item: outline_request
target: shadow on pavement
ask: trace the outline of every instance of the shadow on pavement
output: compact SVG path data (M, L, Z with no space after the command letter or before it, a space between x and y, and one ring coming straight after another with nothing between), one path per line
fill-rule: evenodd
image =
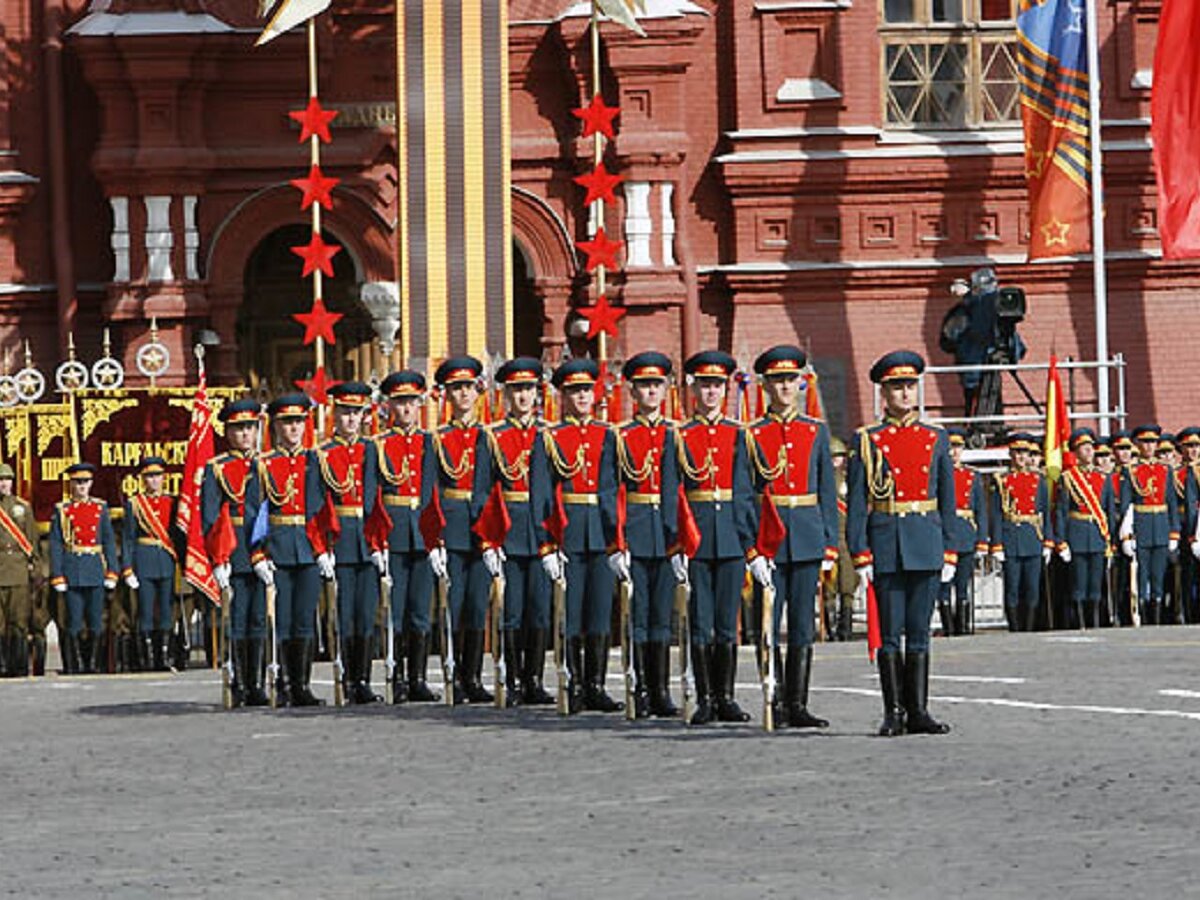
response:
M219 704L192 702L149 701L145 702L102 705L80 707L78 713L86 715L121 717L152 716L178 716L215 713L223 711Z

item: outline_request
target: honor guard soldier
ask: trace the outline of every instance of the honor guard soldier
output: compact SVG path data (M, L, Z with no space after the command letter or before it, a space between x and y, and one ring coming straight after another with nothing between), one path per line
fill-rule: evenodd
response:
M327 549L319 528L308 529L308 521L316 516L324 501L321 477L314 453L303 446L312 403L306 395L292 393L275 398L266 408L275 428L273 448L258 461L257 476L247 490L247 506L251 523L261 522L266 515L266 535L250 534L258 541L250 553L253 569L264 589L275 588L275 619L276 659L282 658L284 682L276 697L279 704L300 707L322 705L311 691L311 670L314 657L317 606L321 585L315 558ZM263 503L268 504L265 514L258 510Z
M15 473L11 466L3 463L0 467L0 677L23 677L29 673L28 636L31 621L31 582L40 575L39 540L31 504L14 494Z
M1114 517L1110 524L1110 531L1113 541L1113 566L1114 606L1119 624L1128 626L1133 624L1130 596L1136 597L1136 585L1131 586L1131 558L1123 552L1119 535L1121 522L1119 517L1124 481L1128 476L1134 452L1134 447L1130 431L1120 430L1111 435L1110 444L1113 458L1112 469L1109 477L1114 499Z
M317 555L318 571L326 581L336 580L338 625L345 665L345 692L350 704L378 703L383 699L371 690L373 639L379 593L379 577L387 571L387 551L369 546L365 526L374 508L378 488L376 445L361 435L364 416L371 403L371 388L361 382L349 381L329 389L333 404L334 435L316 453L327 510L322 518L333 526L317 537L321 529L312 529L315 541L326 548Z
M773 583L778 598L775 608L775 647L785 604L788 619L787 654L783 669L785 717L779 720L794 728L826 727L828 722L807 711L818 584L822 572L831 572L837 560L838 534L837 498L828 431L823 422L796 413L801 373L808 359L798 347L782 345L762 353L755 362L755 372L762 378L769 405L768 413L746 430L747 447L752 463L756 487L765 504L773 504L787 532L776 554L774 567L752 547L749 562L751 573L760 586Z
M1110 480L1094 465L1096 446L1095 433L1089 428L1078 428L1070 435L1070 446L1078 462L1063 470L1056 507L1058 517L1056 530L1059 557L1069 566L1072 599L1080 619L1079 628L1099 627L1099 603L1107 565L1112 549L1110 526L1114 513L1114 498Z
M954 578L957 563L952 531L956 516L955 486L946 433L917 419L917 381L925 366L922 356L909 351L895 351L880 358L870 370L870 379L880 386L884 408L883 421L859 429L855 437L856 452L851 461L848 530L850 548L861 577L875 585L882 637L878 661L885 716L878 734L889 737L901 734L944 734L950 729L927 712L930 620L939 579L944 583ZM901 653L901 635L906 643Z
M630 384L636 414L617 431L618 486L625 488L624 549L610 556L615 578L631 582L634 662L637 685L636 716L676 717L680 714L669 693L671 623L675 586L688 581L688 560L677 544L678 462L673 426L661 413L672 368L671 360L659 352L642 352L628 359L621 374Z
M1200 612L1197 608L1196 579L1198 566L1196 560L1200 559L1200 542L1197 538L1197 514L1200 503L1200 428L1190 426L1181 430L1177 437L1181 458L1179 469L1183 473L1184 493L1184 514L1180 521L1182 536L1189 542L1190 554L1181 554L1183 569L1181 577L1185 602L1185 620L1190 623L1200 620Z
M1028 432L1014 432L1008 437L1011 471L995 475L996 498L992 506L991 555L996 564L1003 567L1005 609L1010 631L1033 630L1040 599L1040 578L1043 568L1049 561L1054 545L1048 484L1043 474L1035 468L1034 453L1037 447L1035 439ZM1025 606L1025 617L1019 614L1023 602Z
M1185 565L1190 553L1177 551L1169 554L1169 577L1160 617L1163 623L1186 624L1189 620L1187 616L1189 603L1187 583L1184 577ZM1182 538L1187 535L1186 527L1190 517L1186 509L1187 473L1182 463L1183 456L1176 435L1163 432L1155 456L1157 461L1171 467L1173 474L1175 503Z
M961 463L968 435L965 429L951 427L947 432L949 451L954 471L956 514L951 526L952 538L949 548L957 553L955 577L950 581L940 585L939 610L944 635L967 634L973 621L973 576L979 555L988 553L988 542L986 529L984 481L977 471ZM951 607L951 592L955 595L953 609Z
M137 594L139 647L143 670L166 671L169 667L169 639L172 631L176 598L175 583L178 560L178 550L171 527L175 516L176 498L163 491L167 465L161 456L150 456L142 460L138 470L142 491L129 497L125 503L122 547L123 565L122 576L129 589Z
M617 552L617 474L615 432L605 423L592 418L599 367L592 359L576 358L561 364L551 379L561 395L563 422L548 425L534 451L534 467L545 466L549 477L533 484L535 512L565 523L561 536L551 534L552 550L565 554L567 663L570 677L570 712L587 709L613 713L624 709L624 705L610 697L605 688L610 637L614 578L609 556ZM559 553L545 551L542 563L551 582L562 576Z
M1137 593L1143 621L1150 624L1160 624L1160 607L1164 597L1168 556L1178 551L1180 528L1174 472L1170 465L1155 460L1154 455L1162 430L1154 423L1136 428L1132 436L1138 447L1140 458L1131 465L1124 480L1120 497L1119 536L1126 557L1136 556L1138 571Z
M734 357L719 351L703 351L687 359L684 368L693 393L693 417L678 428L678 456L686 495L701 536L701 544L690 563L692 651L697 697L692 724L705 724L715 719L724 722L748 722L750 717L736 702L737 624L746 558L755 544L755 503L746 442L741 424L723 415L729 380L737 368Z
M66 469L70 492L69 498L57 504L51 520L49 537L51 585L55 591L65 595L68 613L64 668L67 673L95 673L101 670L102 644L100 638L103 622L105 592L116 588L119 560L115 545L115 538L107 503L90 497L95 468L91 463L76 463ZM82 637L85 620L89 632L86 640Z
M858 581L848 549L845 531L847 509L848 487L846 479L848 455L846 444L834 435L830 440L831 456L837 489L839 529L838 557L833 572L828 572L822 580L822 588L826 618L826 634L840 642L851 640L853 635L853 617L854 597Z
M433 454L430 433L420 427L421 404L427 387L424 376L414 371L405 370L390 374L379 387L389 405L394 426L376 440L381 495L392 525L388 535L389 571L392 580L391 593L392 622L385 626L393 628L395 645L399 648L393 682L394 703L438 701L442 697L429 687L426 678L430 642L433 577L419 527L420 510L430 499L433 483L423 478L423 465ZM407 652L407 680L402 658Z
M555 698L544 690L543 674L550 621L550 588L540 558L549 541L541 517L535 515L531 500L531 482L546 479L544 454L537 456L543 471L533 472L534 449L544 425L535 409L542 378L542 362L530 357L520 357L504 363L495 374L495 382L503 387L507 416L486 431L485 454L480 464L487 476L487 485L499 484L511 522L503 547L484 547L491 568L501 563L505 585L503 622L507 704L553 705Z
M229 602L229 651L233 666L232 696L234 706L268 706L269 699L263 688L266 632L266 606L263 585L255 573L251 561L246 520L247 487L254 481L255 467L254 453L257 447L260 422L260 406L254 399L243 398L224 405L220 413L229 449L209 462L205 469L201 490L201 522L214 567L214 577L223 594L223 602ZM224 530L232 527L233 544L229 544Z

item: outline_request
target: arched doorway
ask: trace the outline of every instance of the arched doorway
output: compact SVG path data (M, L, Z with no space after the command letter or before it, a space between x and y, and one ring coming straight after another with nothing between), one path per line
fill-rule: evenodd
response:
M310 225L285 225L269 233L252 251L245 268L243 301L237 319L238 366L247 384L256 392L274 395L294 389L295 381L312 376L315 367L314 346L303 344L303 327L291 315L311 309L311 281L300 277L300 260L290 249L308 242L311 232ZM358 280L354 258L345 249L333 258L334 277L322 280L326 308L345 316L336 324L336 345L326 347L326 371L335 380L368 379L371 373L364 370L374 336L369 317L358 300ZM326 232L323 237L329 243L342 243Z
M514 241L512 253L513 265L512 273L513 289L512 293L513 301L512 313L513 352L515 356L528 356L538 359L542 357L544 349L543 331L545 327L545 308L543 298L536 289L530 264L519 242Z

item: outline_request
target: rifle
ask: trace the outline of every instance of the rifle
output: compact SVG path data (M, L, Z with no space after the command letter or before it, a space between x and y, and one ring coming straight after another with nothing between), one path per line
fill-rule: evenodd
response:
M334 705L340 707L345 705L345 688L344 683L345 669L341 651L338 588L336 577L328 582L330 603L327 614L328 618L330 656L332 660Z
M455 700L454 693L456 663L454 658L452 613L448 600L449 576L437 579L436 597L438 621L442 624L443 631L441 653L445 703L453 708Z
M553 633L553 649L557 680L556 701L557 713L562 716L569 715L568 680L568 672L566 662L566 581L564 577L553 582L552 593Z
M773 706L775 701L776 679L774 649L774 607L776 598L774 585L761 587L761 621L760 625L761 667L760 675L763 693L763 729L767 732L774 732Z
M1141 621L1140 610L1138 602L1138 567L1135 550L1135 555L1129 558L1129 601L1131 620L1134 627L1141 627Z
M625 718L633 722L636 718L637 675L634 664L634 624L632 610L632 581L622 580L618 582L623 674L625 693Z
M489 602L491 622L491 648L494 676L494 700L496 708L506 708L506 684L507 676L503 642L504 631L502 622L504 603L505 582L502 576L492 578L489 596Z
M224 709L228 710L233 708L233 678L234 674L232 654L232 643L229 636L231 613L230 609L232 602L233 595L231 586L221 589L221 625L218 635L220 643L216 657L223 658L222 669L222 704Z
M384 665L385 669L384 700L386 704L390 705L394 704L394 679L396 667L395 650L395 639L392 618L392 605L391 598L392 578L386 571L380 574L379 582L383 611L383 620L385 651Z
M690 724L695 711L695 691L691 649L689 606L691 591L690 583L684 582L676 585L674 597L678 617L682 702L681 713L684 724Z
M273 709L277 708L278 702L277 680L280 668L278 662L276 620L276 611L277 591L273 582L265 587L267 621L270 637L267 664L269 706Z

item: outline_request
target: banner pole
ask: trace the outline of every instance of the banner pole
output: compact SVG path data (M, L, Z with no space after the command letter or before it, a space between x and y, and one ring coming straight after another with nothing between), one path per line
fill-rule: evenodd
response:
M1100 415L1098 422L1100 436L1110 435L1110 404L1107 285L1106 272L1106 244L1104 232L1101 103L1101 87L1096 0L1086 0L1087 59L1089 82L1089 133L1093 278L1096 339L1096 357L1100 366L1097 370L1097 402Z

